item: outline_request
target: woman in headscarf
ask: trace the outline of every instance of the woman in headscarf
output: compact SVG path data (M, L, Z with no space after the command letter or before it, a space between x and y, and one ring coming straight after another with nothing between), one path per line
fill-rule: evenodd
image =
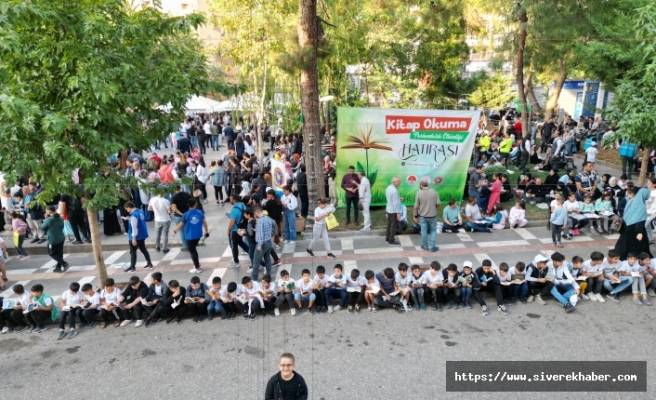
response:
M648 188L643 188L639 189L635 187L627 190L627 200L623 215L622 224L620 230L620 237L616 243L615 248L621 255L620 260L626 260L629 253L633 253L638 254L644 252L650 254L650 258L652 257L650 252L649 241L646 230L647 210L645 202L650 196L651 192L656 186L656 178L651 177L648 182Z

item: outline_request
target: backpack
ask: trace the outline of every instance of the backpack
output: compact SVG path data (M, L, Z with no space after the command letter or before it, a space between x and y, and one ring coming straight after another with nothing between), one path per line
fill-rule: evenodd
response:
M235 224L239 224L243 218L243 213L245 209L243 203L237 203L235 206L236 209L239 210L239 214L238 218L235 218Z

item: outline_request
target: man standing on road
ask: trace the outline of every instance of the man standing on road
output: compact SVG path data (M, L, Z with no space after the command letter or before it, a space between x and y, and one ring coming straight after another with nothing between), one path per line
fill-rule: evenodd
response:
M188 201L192 198L190 194L182 190L181 186L177 186L176 192L171 199L171 206L173 214L174 220L176 227L183 219L183 215L189 210ZM188 252L188 247L187 242L183 232L180 230L180 236L182 247L181 251Z
M24 186L22 190L23 194L23 210L27 216L27 223L32 231L34 238L31 243L38 243L40 244L46 241L44 237L44 232L39 228L43 221L44 217L44 213L42 208L35 200L36 196L40 193L41 189L37 189L37 183L30 183L28 187Z
M400 243L395 241L395 235L397 231L399 222L401 220L402 212L402 198L399 197L398 188L400 184L400 177L394 177L391 184L387 188L385 193L386 195L386 203L387 223L386 240L388 245L393 246L400 246Z
M147 261L147 265L144 268L148 270L154 269L150 256L145 244L145 241L148 237L148 232L144 213L141 209L137 209L134 203L129 201L125 203L125 210L129 213L128 236L131 258L130 267L123 271L127 273L136 272L137 248L141 251Z
M347 174L342 178L341 187L345 192L346 216L346 225L350 225L350 210L353 206L354 216L354 222L356 227L358 224L358 186L360 182L359 178L354 173L354 166L349 166Z
M265 395L265 400L308 400L308 390L307 385L302 376L294 371L295 365L295 357L290 353L283 353L280 358L279 363L279 368L280 372L271 377L267 385Z
M191 144L190 140L186 138L184 133L180 134L180 138L177 142L177 148L180 152L181 154L185 154L187 155L191 153Z
M228 148L233 148L235 139L235 134L230 122L227 122L225 127L224 127L222 132L227 143Z
M244 252L248 252L248 248L244 243L241 235L238 234L239 226L244 218L245 205L241 202L241 198L238 194L234 193L230 196L230 202L233 206L229 216L230 218L227 229L227 233L229 237L230 244L232 252L233 260L229 266L229 268L236 268L240 267L239 260L239 247L241 247Z
M170 215L172 212L170 202L163 197L164 195L160 193L155 197L151 198L148 206L148 210L154 213L155 226L157 231L156 238L156 250L158 253L161 249L165 254L169 252L168 243L168 237L171 221ZM163 248L160 247L160 240L163 233Z
M364 225L361 231L370 231L371 229L370 205L371 201L371 188L370 183L368 179L365 174L365 172L361 170L362 171L358 171L358 175L360 182L358 186L359 200L360 204L362 207L362 212L364 219Z
M266 274L271 276L272 256L271 258L273 226L275 222L269 217L263 214L262 208L258 206L253 208L254 214L257 219L255 231L256 241L256 248L253 260L252 281L258 281L259 267L263 259L265 264Z
M57 262L57 263L53 271L57 273L65 272L69 268L69 264L63 260L63 251L65 239L65 236L63 232L64 226L64 221L57 212L56 206L48 206L46 209L46 215L47 217L40 226L40 230L44 232L47 237L49 254L51 258Z
M481 165L477 165L474 171L471 172L470 177L468 183L468 193L469 197L475 197L476 199L480 198L480 193L479 188L484 185L481 182L483 179L482 175L485 167Z
M301 204L301 215L304 219L307 218L309 206L309 202L307 182L306 167L302 164L296 178L297 182L296 181L299 196ZM365 218L365 224L366 222L366 216Z
M441 203L438 195L436 191L428 186L427 180L421 180L420 185L420 190L415 197L414 212L414 222L419 224L421 228L422 244L421 249L435 253L439 248L435 245L436 241L437 208ZM428 231L430 231L430 238L428 241Z

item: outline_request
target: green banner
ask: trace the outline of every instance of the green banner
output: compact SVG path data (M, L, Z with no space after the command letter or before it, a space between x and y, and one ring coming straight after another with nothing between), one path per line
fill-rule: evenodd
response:
M385 191L394 177L400 177L401 184L398 189L405 205L413 205L420 181L424 180L439 193L442 202L446 203L450 199L462 201L471 154L475 140L480 111L420 110L360 108L338 108L336 191L339 205L344 205L345 193L341 186L342 178L352 165L358 171L363 170L371 183L372 205L386 205Z

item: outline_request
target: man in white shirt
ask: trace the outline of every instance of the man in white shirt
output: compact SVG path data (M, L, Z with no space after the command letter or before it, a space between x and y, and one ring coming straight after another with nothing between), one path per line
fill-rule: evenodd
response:
M159 252L160 250L164 253L169 253L168 244L169 229L171 222L170 214L172 213L170 202L163 197L163 194L160 194L155 197L151 198L148 206L148 210L154 212L155 225L157 234L156 237L156 251ZM163 233L163 249L160 248L160 239Z
M281 198L281 202L283 206L283 216L285 235L285 239L283 243L291 244L295 244L297 236L296 227L296 217L295 210L298 206L298 202L288 185L283 188L283 195Z
M361 231L370 231L371 229L370 202L371 204L371 188L369 180L366 176L364 171L359 171L358 174L360 181L358 185L359 198L359 202L362 208L362 212L364 219L364 225Z
M394 177L391 184L386 188L386 201L387 225L386 240L388 245L393 246L400 246L399 242L395 241L395 235L397 231L399 222L401 219L402 212L401 208L404 207L402 204L403 199L399 197L398 188L400 184L400 177Z

